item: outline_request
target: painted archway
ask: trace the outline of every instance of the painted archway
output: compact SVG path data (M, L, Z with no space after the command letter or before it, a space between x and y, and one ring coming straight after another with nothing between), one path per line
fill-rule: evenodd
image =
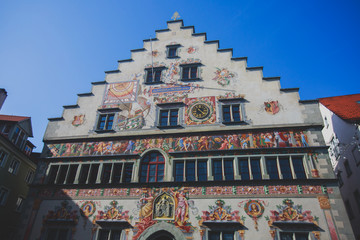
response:
M173 225L169 224L165 222L160 222L146 229L138 239L139 240L186 240L186 239L184 235L180 230Z

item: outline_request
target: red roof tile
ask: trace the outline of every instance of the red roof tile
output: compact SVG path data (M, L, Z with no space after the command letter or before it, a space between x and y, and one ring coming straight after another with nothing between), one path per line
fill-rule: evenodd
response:
M19 116L9 115L0 115L0 121L5 121L18 122L28 119L30 119L30 117Z
M354 94L352 95L348 95L332 97L322 98L319 99L320 103L322 104L337 115L338 116L344 120L351 122L358 123L360 123L360 94Z

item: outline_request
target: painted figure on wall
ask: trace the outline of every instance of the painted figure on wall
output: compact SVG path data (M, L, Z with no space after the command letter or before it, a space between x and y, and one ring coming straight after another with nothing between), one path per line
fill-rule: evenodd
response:
M264 209L265 202L261 200L248 200L248 201L244 201L239 203L239 207L241 207L243 204L245 202L244 206L244 210L246 214L252 218L255 224L255 229L258 230L258 219L263 215L265 208Z
M277 114L280 110L280 107L278 101L267 101L269 102L264 102L265 110L266 112L271 114L273 115Z
M74 115L74 120L72 121L72 125L76 127L82 125L84 122L85 115L83 114L75 116Z
M230 80L235 76L235 74L231 72L226 68L216 68L217 70L215 72L215 78L214 76L213 80L217 81L218 84L222 86L226 86L230 84Z

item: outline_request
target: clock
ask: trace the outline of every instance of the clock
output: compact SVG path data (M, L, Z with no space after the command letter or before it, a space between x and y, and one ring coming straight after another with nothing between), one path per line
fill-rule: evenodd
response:
M204 121L210 118L211 116L211 110L208 104L204 103L197 103L190 107L190 112L189 110L191 117L192 117L198 120Z

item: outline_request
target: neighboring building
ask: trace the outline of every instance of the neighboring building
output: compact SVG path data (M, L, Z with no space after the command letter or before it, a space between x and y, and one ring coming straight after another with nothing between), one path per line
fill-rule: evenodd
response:
M18 225L21 220L21 211L23 207L24 201L28 194L29 186L33 179L36 167L36 165L30 156L34 147L32 143L28 141L28 137L32 137L32 129L30 117L4 115L0 115L0 217L0 233L1 239L13 239L17 230Z
M360 239L360 153L360 94L355 94L351 95L324 98L320 98L320 109L324 122L324 127L322 131L327 145L329 146L329 152L332 165L335 172L338 177L340 185L340 191L343 198L354 233L357 239Z
M219 49L219 41L207 41L205 33L194 33L194 26L183 26L183 20L168 21L168 29L156 30L156 38L144 40L144 48L131 50L131 59L121 60L117 70L107 71L104 81L92 82L92 92L79 94L77 104L64 106L62 117L50 118L44 137L45 146L31 192L33 204L26 207L28 217L22 223L22 239L139 239L143 240L228 239L354 239L339 190L337 180L329 163L329 156L321 131L323 126L317 100L300 101L297 88L285 89L280 88L279 77L263 77L262 67L247 67L247 58L233 58L231 49Z
M5 100L7 96L7 93L5 89L1 88L0 89L0 109L1 109Z

